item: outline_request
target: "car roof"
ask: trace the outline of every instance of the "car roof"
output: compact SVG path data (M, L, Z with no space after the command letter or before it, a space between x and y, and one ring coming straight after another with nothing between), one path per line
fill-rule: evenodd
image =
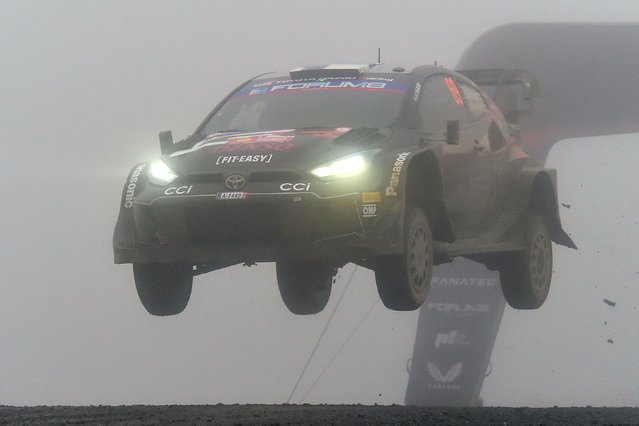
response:
M418 78L422 79L434 74L445 73L449 73L454 74L465 81L467 79L451 70L440 66L431 65L405 66L390 64L381 63L377 64L331 64L311 66L297 67L287 71L272 72L259 75L255 79L271 78L288 79L331 77L359 75L363 77L384 74L413 75ZM292 77L296 72L298 73L296 77ZM344 74L349 72L357 74Z

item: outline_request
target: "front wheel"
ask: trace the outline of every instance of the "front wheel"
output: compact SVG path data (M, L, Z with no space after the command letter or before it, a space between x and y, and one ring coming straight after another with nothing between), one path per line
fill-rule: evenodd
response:
M507 301L510 306L517 309L537 309L543 304L549 292L552 274L552 244L547 224L543 216L536 214L530 214L527 221L525 231L525 250L506 255L500 270L500 278L502 290Z
M315 314L321 312L327 304L330 297L332 285L332 279L336 271L330 266L320 263L286 262L277 262L276 267L277 281L281 296L284 303L291 312L298 315L306 315Z
M387 256L381 259L375 269L376 283L380 297L385 306L393 310L406 311L418 309L422 305L428 294L431 282L433 266L433 252L434 248L433 237L428 219L420 208L407 206L407 210L404 234L404 254L397 256Z
M193 269L191 265L185 264L155 263L135 263L133 267L134 278L137 291L140 301L150 314L158 316L167 316L181 313L187 305L191 295L193 276Z

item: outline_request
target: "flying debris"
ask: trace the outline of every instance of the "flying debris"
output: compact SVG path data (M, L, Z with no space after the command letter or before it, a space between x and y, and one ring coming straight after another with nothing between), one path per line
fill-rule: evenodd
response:
M613 307L616 306L616 302L614 302L608 299L604 298L603 301L606 304Z

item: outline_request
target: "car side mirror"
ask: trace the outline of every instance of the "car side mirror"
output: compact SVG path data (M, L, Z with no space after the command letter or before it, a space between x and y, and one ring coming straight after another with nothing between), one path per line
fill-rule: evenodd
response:
M172 133L169 129L169 131L162 131L159 133L159 137L161 149L161 150L162 155L169 147L173 145L173 140Z
M447 120L446 142L451 145L455 145L459 144L460 129L459 128L459 120Z

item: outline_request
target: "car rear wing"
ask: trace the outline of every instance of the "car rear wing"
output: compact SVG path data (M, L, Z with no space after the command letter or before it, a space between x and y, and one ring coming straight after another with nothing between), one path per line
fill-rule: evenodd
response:
M537 81L528 71L517 69L473 69L471 70L457 70L457 72L465 76L484 89L490 94L494 101L501 110L509 123L517 124L522 117L528 117L534 109L536 99L538 98L540 89Z

